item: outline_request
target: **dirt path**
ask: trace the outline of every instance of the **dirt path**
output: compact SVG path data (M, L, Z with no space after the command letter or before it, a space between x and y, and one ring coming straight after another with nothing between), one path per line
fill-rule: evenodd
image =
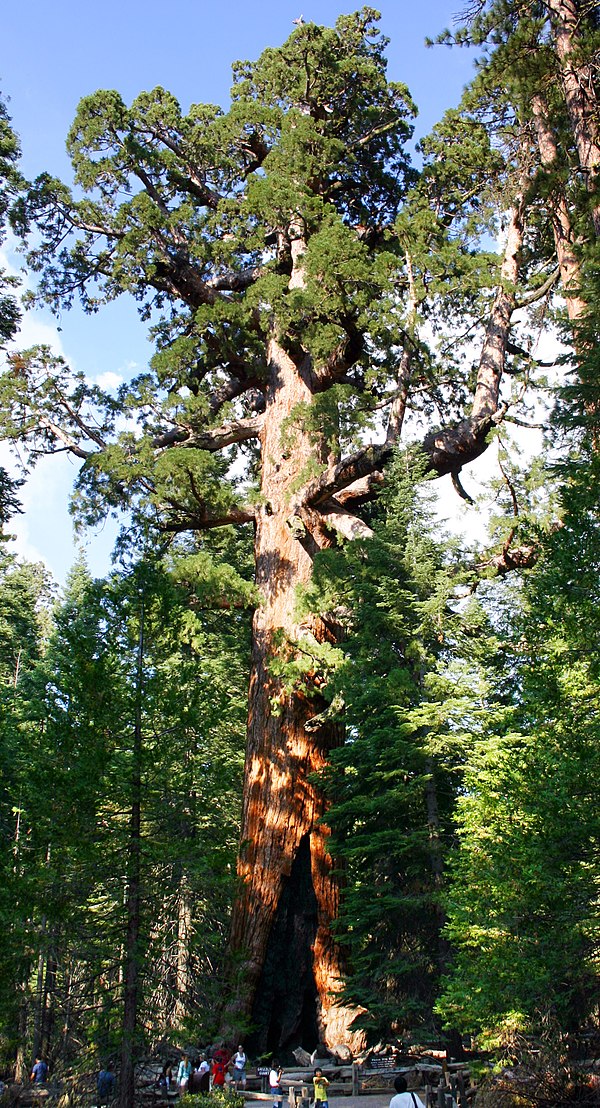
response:
M331 1108L389 1108L390 1101L395 1091L391 1089L386 1093L377 1093L369 1095L347 1096L330 1096L328 1102ZM261 1102L253 1101L247 1101L247 1108L267 1108L271 1108L270 1101ZM424 1105L424 1096L416 1092L415 1095L420 1104ZM287 1108L285 1099L283 1099L283 1108Z
M330 1108L389 1108L390 1100L395 1094L392 1088L388 1094L377 1093L370 1095L328 1097ZM417 1090L414 1095L422 1106L424 1103L424 1097Z

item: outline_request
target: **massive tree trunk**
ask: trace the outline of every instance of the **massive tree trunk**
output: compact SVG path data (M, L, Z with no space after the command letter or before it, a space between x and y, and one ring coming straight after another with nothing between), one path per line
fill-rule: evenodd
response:
M318 822L326 806L313 776L323 770L330 748L340 740L339 729L331 724L309 725L322 706L310 661L311 643L325 635L322 625L302 623L297 615L298 587L310 581L313 561L290 522L290 497L319 447L293 417L299 406L312 403L309 359L297 365L274 338L268 349L269 380L262 438L262 497L256 520L256 576L261 598L254 620L247 752L239 872L242 887L233 914L231 946L242 957L238 985L228 1016L230 1032L255 1011L263 1013L259 1047L273 1050L321 1039L329 1043L354 1040L347 1027L354 1013L334 1004L340 986L341 956L330 929L338 908L338 883L332 876L326 829Z
M254 1048L275 1051L300 1044L311 1047L318 1038L330 1044L362 1045L362 1037L350 1029L357 1012L335 1002L342 983L343 955L332 934L340 889L327 848L327 833L320 821L326 806L315 779L341 735L335 725L313 721L322 706L310 663L311 641L325 638L324 624L302 622L297 612L298 590L312 578L311 550L327 544L327 497L348 491L392 452L394 434L379 448L367 448L344 463L325 456L317 437L304 430L299 413L313 402L313 374L309 357L297 361L272 337L267 356L269 374L261 434L262 471L261 502L256 512L255 537L256 578L261 598L255 616L241 843L238 870L241 886L233 915L231 945L239 971L222 1030L232 1038L250 1022L259 1029ZM462 463L482 453L495 416L518 278L528 177L525 172L510 216L499 287L485 335L471 416L458 425L427 436L424 445L437 472L458 472ZM302 284L301 252L297 249L290 287ZM309 477L314 460L328 466L313 483ZM394 414L399 428L402 423L400 412Z

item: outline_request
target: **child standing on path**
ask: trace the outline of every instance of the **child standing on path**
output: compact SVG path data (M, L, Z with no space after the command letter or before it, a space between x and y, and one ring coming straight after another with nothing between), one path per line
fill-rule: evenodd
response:
M315 1069L313 1081L315 1108L329 1108L328 1101L328 1089L329 1081L323 1074L321 1068Z

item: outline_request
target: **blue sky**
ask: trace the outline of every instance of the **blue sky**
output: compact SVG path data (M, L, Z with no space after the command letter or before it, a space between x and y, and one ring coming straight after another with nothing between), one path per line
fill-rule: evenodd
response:
M65 151L65 138L80 98L100 88L116 88L128 102L142 90L162 85L176 95L185 111L193 101L227 104L233 60L257 57L264 47L280 45L293 29L292 20L302 14L306 20L331 25L338 16L361 6L325 0L281 0L275 2L174 0L169 3L105 0L100 4L76 3L72 0L34 0L28 4L13 2L3 10L3 56L0 65L0 87L22 145L22 170L30 179L44 170L70 181L70 167ZM418 106L417 136L425 134L446 108L455 105L472 72L472 58L467 51L440 47L425 49L424 40L450 25L462 6L460 0L384 0L379 5L382 29L389 38L389 78L406 82ZM149 354L144 325L137 318L134 302L124 299L90 318L75 310L56 320L41 311L26 320L20 345L46 340L89 377L106 383L143 367ZM13 525L22 555L46 562L58 581L63 581L73 556L73 537L67 504L76 465L63 457L48 459L34 475L22 496L26 514ZM92 572L101 574L107 571L114 530L108 527L101 533L89 536L85 543ZM18 259L9 254L9 264L18 265Z

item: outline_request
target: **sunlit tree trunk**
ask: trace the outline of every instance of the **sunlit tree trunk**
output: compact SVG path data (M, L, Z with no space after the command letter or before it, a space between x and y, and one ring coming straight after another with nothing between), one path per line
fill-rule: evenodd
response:
M581 293L581 278L580 265L575 250L574 236L569 212L564 193L556 191L549 198L549 213L552 225L557 257L569 320L575 322L582 317L586 306ZM545 170L551 172L558 167L558 153L555 136L549 124L545 99L538 93L532 97L531 105L541 162Z
M177 905L177 931L175 987L176 993L173 1019L176 1027L184 1019L187 1013L190 989L192 981L190 958L190 943L192 931L192 899L187 874L183 872L180 878Z
M547 0L548 9L551 13L556 53L559 60L564 93L578 154L580 166L586 177L586 185L592 197L591 213L596 237L600 237L600 199L598 195L598 180L600 172L600 125L598 115L598 104L595 91L595 74L592 66L581 57L582 31L585 20L579 0Z
M325 804L313 776L323 769L332 746L340 740L339 729L330 725L310 726L321 706L310 662L311 642L325 636L323 625L301 623L297 615L298 591L312 576L312 558L290 523L290 496L298 479L311 463L319 447L293 418L298 406L312 404L309 358L297 365L274 337L268 350L269 382L261 446L263 459L261 505L257 513L255 548L258 586L261 598L254 617L247 753L239 873L242 888L234 910L231 945L240 960L238 987L227 1019L234 1028L236 1019L246 1019L268 985L266 978L283 972L285 948L296 969L295 986L271 990L271 1021L263 1046L275 1049L299 1038L304 1010L316 1004L317 1020L312 1032L327 1042L353 1039L347 1028L353 1014L335 1005L342 969L340 952L330 929L337 913L339 892L328 851L326 831L319 823ZM304 677L282 673L283 659L292 667L297 659L306 664ZM303 895L296 900L294 892L302 887Z

